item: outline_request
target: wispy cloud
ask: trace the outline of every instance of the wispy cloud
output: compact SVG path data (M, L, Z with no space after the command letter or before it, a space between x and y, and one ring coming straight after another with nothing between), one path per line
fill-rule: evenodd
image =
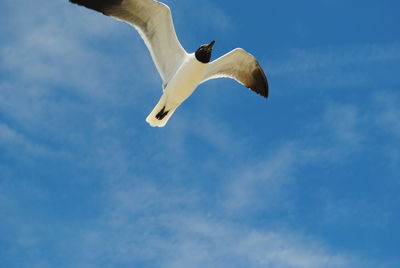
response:
M273 208L277 206L285 206L285 202L282 196L285 196L284 192L284 188L293 177L293 173L295 166L295 162L299 152L292 146L288 146L279 150L269 157L262 161L258 161L254 163L245 163L232 169L232 174L228 178L226 182L226 199L223 204L228 213L237 213L237 209L245 213L257 211L261 209Z
M79 250L78 258L82 261L75 264L79 267L93 261L98 265L113 265L117 263L128 265L140 264L145 265L161 265L165 267L223 267L227 266L238 267L261 267L270 266L287 268L292 267L306 268L311 267L373 267L354 257L335 253L311 237L302 236L288 231L268 230L249 228L238 223L227 221L211 215L207 216L190 210L194 201L192 193L178 192L174 191L166 195L166 191L150 186L141 185L140 190L133 188L124 188L123 193L116 191L109 192L117 199L110 200L107 213L100 218L96 228L86 231L83 247L93 249L89 252ZM181 210L176 210L175 206L180 206Z
M16 130L5 124L0 123L0 148L2 148L3 152L6 152L7 154L16 156L22 152L28 152L34 155L41 155L47 152L46 148L36 143L31 141L20 133L19 134Z

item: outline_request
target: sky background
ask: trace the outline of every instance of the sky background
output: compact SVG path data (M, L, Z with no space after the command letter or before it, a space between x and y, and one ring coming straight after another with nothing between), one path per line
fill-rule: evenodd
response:
M177 33L187 51L192 52L201 44L216 40L213 59L241 46L255 55L265 70L270 83L270 98L266 100L229 79L212 80L204 84L178 109L164 129L153 129L144 120L161 96L161 80L145 46L137 33L127 25L64 1L23 1L1 0L0 8L0 266L5 268L90 267L258 267L285 268L400 268L400 32L399 1L314 0L302 1L232 1L191 0L165 1L171 8Z

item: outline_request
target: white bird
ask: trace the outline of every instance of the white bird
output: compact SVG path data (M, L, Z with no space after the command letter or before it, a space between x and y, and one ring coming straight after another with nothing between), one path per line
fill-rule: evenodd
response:
M210 63L212 50L215 41L199 47L195 53L187 53L178 40L174 27L170 9L166 4L153 0L69 0L69 1L97 11L132 25L140 34L148 48L163 82L163 94L159 101L146 120L152 127L164 127L177 108L192 94L199 84L211 79L225 77L232 78L266 98L268 97L268 83L264 72L257 61L251 54L240 48L235 49Z

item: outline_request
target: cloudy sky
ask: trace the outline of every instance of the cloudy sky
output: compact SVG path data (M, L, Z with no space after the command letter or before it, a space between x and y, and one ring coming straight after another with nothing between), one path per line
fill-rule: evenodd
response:
M183 46L191 53L201 44L216 40L213 58L218 57L236 47L243 47L256 56L265 70L270 82L270 98L266 100L228 79L214 80L202 85L177 111L164 129L152 129L144 120L161 95L161 80L139 35L130 26L63 1L38 0L26 1L1 0L0 8L0 266L17 268L165 267L378 268L400 268L399 248L400 238L400 33L399 2L394 0L370 1L343 0L275 1L228 1L194 0L164 1L171 7L177 32Z

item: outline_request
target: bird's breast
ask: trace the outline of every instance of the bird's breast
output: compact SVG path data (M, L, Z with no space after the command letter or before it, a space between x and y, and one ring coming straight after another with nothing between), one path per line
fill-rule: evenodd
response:
M177 72L169 82L167 87L164 92L168 94L169 100L175 102L180 103L190 96L196 88L202 81L204 76L206 65L196 60L194 56L193 56L183 63Z

